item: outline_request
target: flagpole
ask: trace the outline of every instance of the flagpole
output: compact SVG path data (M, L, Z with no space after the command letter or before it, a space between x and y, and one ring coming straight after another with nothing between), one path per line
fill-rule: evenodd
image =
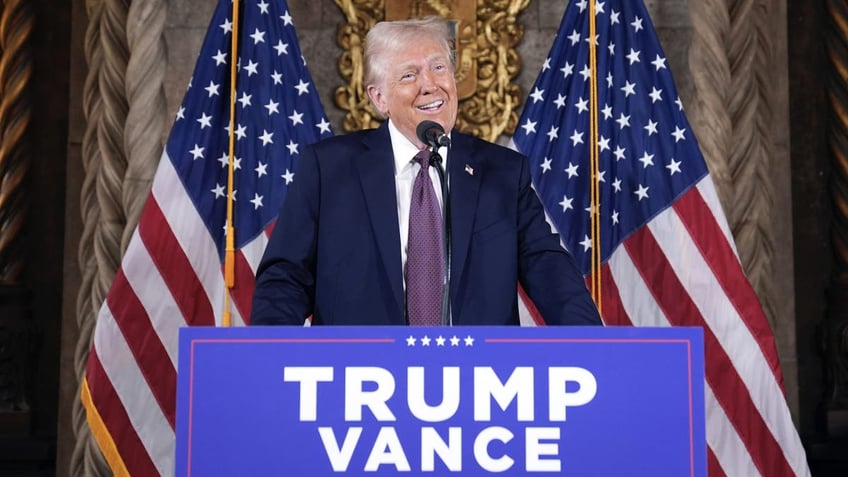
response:
M234 210L233 206L234 198L234 148L235 126L235 108L238 40L239 34L239 10L240 0L232 0L232 25L230 73L229 108L228 182L227 189L227 200L226 239L224 265L224 274L226 290L224 294L224 308L222 318L222 326L229 327L233 324L230 307L230 290L234 287L235 245Z
M595 1L590 0L588 12L589 32L588 38L589 48L589 65L591 73L590 90L590 141L589 145L590 155L590 202L591 264L590 272L591 276L591 294L602 317L601 272L600 204L599 193L599 164L598 111L599 105L597 80L597 47L595 43L596 32Z

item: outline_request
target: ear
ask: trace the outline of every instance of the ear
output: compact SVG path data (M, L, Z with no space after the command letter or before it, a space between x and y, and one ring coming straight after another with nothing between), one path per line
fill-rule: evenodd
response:
M367 92L372 103L378 111L380 113L385 116L389 115L388 114L388 109L386 100L384 95L381 89L374 85L369 85L367 88Z

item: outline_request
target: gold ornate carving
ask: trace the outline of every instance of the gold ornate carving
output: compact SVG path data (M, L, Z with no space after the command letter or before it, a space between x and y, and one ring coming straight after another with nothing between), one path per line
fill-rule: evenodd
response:
M520 59L515 47L522 37L525 29L515 19L528 4L530 0L390 0L335 0L348 21L338 31L337 41L344 51L339 60L338 67L347 84L336 89L335 96L336 105L347 112L343 125L344 130L353 131L377 126L381 120L370 104L363 82L363 49L365 36L370 28L379 21L417 17L436 14L451 20L456 37L457 61L457 84L460 101L456 128L462 131L494 142L502 134L512 134L518 121L517 109L521 99L519 87L511 82L520 70Z

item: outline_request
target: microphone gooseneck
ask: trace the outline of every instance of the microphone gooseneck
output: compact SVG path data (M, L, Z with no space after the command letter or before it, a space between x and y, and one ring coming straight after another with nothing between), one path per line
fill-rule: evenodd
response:
M428 146L435 149L442 147L450 147L450 139L445 132L444 128L438 123L434 121L427 120L420 122L416 129L416 134L419 139Z

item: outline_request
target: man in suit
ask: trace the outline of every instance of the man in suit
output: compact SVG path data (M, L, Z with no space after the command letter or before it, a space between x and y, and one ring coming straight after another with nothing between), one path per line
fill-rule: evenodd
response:
M600 325L600 318L578 269L545 220L543 208L531 186L527 158L518 152L454 131L458 105L449 27L442 18L377 23L367 35L365 49L365 83L372 103L388 120L378 128L326 139L304 150L296 175L258 270L251 320L253 325L282 324L302 325L310 315L313 325L389 325L420 324L412 310L422 288L410 272L423 260L431 272L445 276L444 256L418 259L420 248L432 248L431 238L419 239L417 206L424 196L432 192L438 221L448 211L449 300L442 305L441 323L457 325L518 325L517 286L520 282L547 324ZM437 149L446 162L449 204L442 199L442 177L423 157L418 163L412 159L428 146L415 130L422 121L434 121L449 133L450 146ZM438 310L428 309L425 318L439 324ZM442 222L433 236L441 248Z

